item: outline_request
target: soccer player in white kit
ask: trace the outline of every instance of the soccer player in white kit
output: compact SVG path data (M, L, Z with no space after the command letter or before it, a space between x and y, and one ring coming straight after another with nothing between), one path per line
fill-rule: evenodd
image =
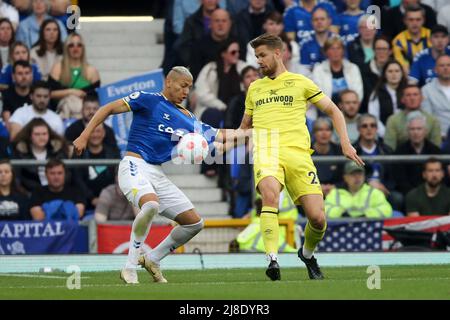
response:
M174 139L174 135L180 137L189 132L197 132L202 134L210 145L214 144L218 152L231 148L235 140L246 141L242 138L250 135L250 130L241 130L215 129L201 122L189 111L179 104L188 96L193 83L193 77L186 67L174 67L166 77L163 91L159 93L135 92L126 97L107 104L98 110L79 137L73 142L76 154L80 154L85 150L90 133L110 115L132 111L133 115L125 157L120 161L118 179L120 188L129 201L141 210L133 222L127 262L120 275L126 283L138 283L137 271L138 265L144 266L156 282L162 283L167 282L160 269L160 261L171 252L184 244L203 229L203 219L198 215L189 199L166 177L161 168L161 164L170 160L178 139ZM157 247L146 253L143 252L142 246L149 232L152 220L157 213L179 223Z

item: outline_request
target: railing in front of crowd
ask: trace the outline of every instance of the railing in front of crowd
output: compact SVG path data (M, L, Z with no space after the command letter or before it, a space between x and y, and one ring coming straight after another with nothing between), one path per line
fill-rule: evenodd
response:
M431 157L446 162L450 162L450 155L384 155L380 156L360 156L364 161L369 163L373 162L388 163L393 163L397 162L402 163L422 163ZM120 159L63 159L63 161L67 167L88 166L103 165L107 165L111 166L120 164ZM341 163L349 161L345 156L312 156L314 163ZM12 159L11 163L14 167L33 166L45 166L46 162L45 160L38 160L26 159L24 160Z

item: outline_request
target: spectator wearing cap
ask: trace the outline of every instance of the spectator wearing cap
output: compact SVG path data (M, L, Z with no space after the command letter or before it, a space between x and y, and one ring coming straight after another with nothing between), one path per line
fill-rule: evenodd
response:
M388 218L392 216L393 211L383 192L369 185L365 181L365 169L352 162L345 163L343 179L344 181L344 187L333 189L328 195L325 200L325 212L328 218L340 218L344 217L359 218L363 217L370 218Z
M449 36L447 28L441 25L437 25L432 28L430 42L431 40L431 47L419 52L414 58L409 75L410 82L414 83L418 83L421 87L436 77L435 67L437 58L443 54L450 55Z
M437 76L429 83L422 88L424 100L422 104L423 109L434 116L439 119L441 127L441 133L442 137L445 137L450 128L450 55L443 55L437 58L435 69Z

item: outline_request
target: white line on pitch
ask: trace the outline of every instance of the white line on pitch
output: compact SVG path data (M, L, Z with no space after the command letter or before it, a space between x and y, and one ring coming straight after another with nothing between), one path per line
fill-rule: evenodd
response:
M33 278L37 278L56 279L68 279L66 278L72 274L68 274L67 276L46 275L28 274L23 274L5 273L0 273L0 276L10 277L14 277ZM88 279L91 277L81 277L81 279Z

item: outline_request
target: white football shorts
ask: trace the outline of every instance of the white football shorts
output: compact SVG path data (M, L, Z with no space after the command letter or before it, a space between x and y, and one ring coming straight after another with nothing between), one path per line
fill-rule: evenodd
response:
M130 156L125 156L121 161L119 165L118 176L118 181L120 189L126 197L135 207L139 208L139 199L144 195L150 193L156 194L159 200L159 214L168 218L174 220L177 215L181 213L194 208L191 202L182 191L169 180L163 172L160 165L153 165L146 162L142 159Z

